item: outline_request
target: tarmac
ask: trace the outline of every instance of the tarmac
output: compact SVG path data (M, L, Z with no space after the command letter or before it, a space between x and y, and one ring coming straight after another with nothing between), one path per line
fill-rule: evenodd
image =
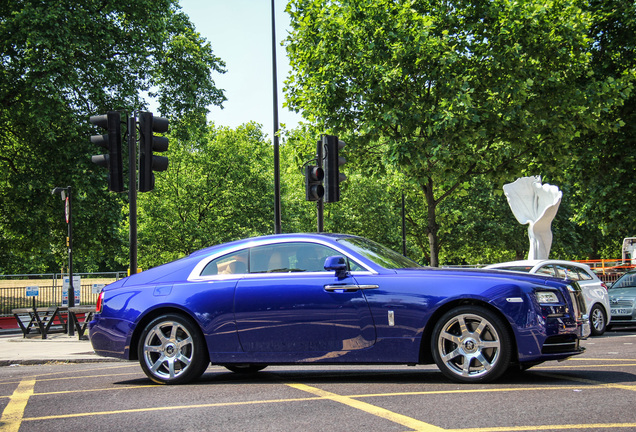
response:
M0 333L0 366L39 364L55 362L68 363L111 362L121 360L99 356L94 353L91 343L88 339L80 340L77 334L70 336L64 333L52 333L47 335L47 339L42 339L40 333L29 334L25 338L19 330L16 332Z

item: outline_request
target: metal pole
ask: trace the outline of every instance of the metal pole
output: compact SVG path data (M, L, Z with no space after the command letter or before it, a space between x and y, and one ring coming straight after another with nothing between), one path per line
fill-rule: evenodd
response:
M405 196L403 192L402 195L402 246L403 256L407 257L406 250L406 234L405 213Z
M67 242L69 266L69 278L68 301L69 308L74 307L75 305L75 293L73 281L73 270L72 247L72 199L71 186L67 186L67 192L68 208L67 221L68 233ZM74 336L74 326L69 313L67 316L67 328L69 336ZM81 289L81 286L77 288Z
M136 183L137 165L137 142L136 117L134 113L128 120L127 128L128 134L129 170L129 232L130 274L137 274L137 187Z
M317 232L320 233L324 232L324 205L322 197L321 199L317 201Z
M317 232L320 233L324 232L324 198L320 198L317 202ZM324 169L323 164L323 143L322 138L317 141L316 156L317 165Z
M273 103L274 133L273 139L274 147L274 166L275 188L275 233L278 234L282 233L281 218L280 176L279 142L278 137L278 109L277 86L276 52L275 12L275 1L271 0L271 15L272 37L272 58L273 80Z

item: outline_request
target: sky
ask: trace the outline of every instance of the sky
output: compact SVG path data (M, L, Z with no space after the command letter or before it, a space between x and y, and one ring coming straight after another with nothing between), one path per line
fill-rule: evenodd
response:
M224 89L227 100L223 105L223 110L216 106L209 106L208 121L212 121L216 124L234 128L251 120L261 124L265 133L271 137L274 131L273 102L272 56L271 0L180 0L181 9L187 14L199 33L210 42L214 54L225 62L227 72L223 74L214 73L213 78L217 88ZM300 114L294 113L284 108L283 83L290 69L285 50L279 43L289 34L289 16L284 11L287 0L275 0L275 18L277 55L278 110L279 124L284 124L288 130L295 127L302 118Z

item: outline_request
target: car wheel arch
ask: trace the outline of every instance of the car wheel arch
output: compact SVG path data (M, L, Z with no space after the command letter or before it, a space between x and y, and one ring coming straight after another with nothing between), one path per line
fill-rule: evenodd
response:
M138 353L136 348L138 345L141 335L148 324L155 319L160 316L168 314L177 314L189 320L198 328L201 333L203 341L206 345L205 350L209 353L206 339L197 320L193 318L190 314L182 309L175 307L162 307L160 308L151 310L141 317L141 318L136 324L130 343L129 356L128 360L139 360Z
M512 352L511 363L518 362L518 352L515 335L511 325L507 317L498 309L487 302L481 301L477 299L459 299L447 303L437 309L430 317L424 329L421 340L419 364L430 364L434 363L433 355L430 349L431 340L433 336L433 332L436 324L448 311L460 306L476 306L483 307L497 316L504 323L512 344L511 348Z

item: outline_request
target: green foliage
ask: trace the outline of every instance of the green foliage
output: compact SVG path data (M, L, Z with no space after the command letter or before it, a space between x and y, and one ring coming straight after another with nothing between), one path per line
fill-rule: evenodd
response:
M52 2L7 0L0 7L0 214L0 273L57 271L66 264L66 226L63 220L63 204L50 194L53 187L72 185L74 201L74 242L76 271L115 270L123 260L122 249L127 237L118 235L127 198L106 193L106 170L90 163L90 155L101 151L90 144L88 117L112 109L130 112L145 108L142 93L153 91L163 112L168 112L175 125L179 119L191 125L204 125L207 105L223 103L224 95L214 85L212 73L223 72L224 63L213 55L211 47L197 34L175 0L106 1L88 0L79 2L66 0Z
M138 194L139 261L140 268L149 268L181 257L204 247L237 239L265 233L272 224L270 216L273 206L273 153L272 148L266 141L258 125L251 123L233 130L228 128L211 126L208 134L198 142L173 142L166 154L170 161L170 168L164 173L156 173L156 186L152 192Z
M336 1L293 0L288 8L293 29L286 43L293 71L286 84L289 105L323 130L352 137L357 148L378 157L377 162L390 167L401 174L411 189L423 197L427 212L415 228L419 244L426 236L430 242L431 265L437 265L440 245L437 210L441 202L460 193L474 176L487 175L498 185L508 181L530 161L567 154L572 147L572 138L594 131L614 131L621 123L603 114L621 105L630 92L633 74L614 76L595 76L591 52L595 43L590 34L595 15L584 8L586 2L577 0L512 2L504 0L489 2L461 1L457 2L372 0Z
M305 201L302 165L315 158L316 142L322 133L334 133L347 143L341 202L325 205L325 231L361 234L401 251L401 202L406 197L407 256L426 264L478 264L522 258L527 254L527 227L517 224L500 187L520 176L539 174L565 193L553 225L552 256L567 259L620 256L621 238L636 235L631 216L635 200L636 116L633 87L636 73L636 12L632 3L619 0L488 1L388 0L292 0L288 8L293 28L286 44L293 71L286 84L287 105L302 112L310 122L280 134L283 232L316 231L316 203ZM106 170L90 163L90 155L100 151L89 142L88 116L114 109L130 112L147 108L142 95L155 97L163 114L171 118L168 172L158 173L155 191L139 194L139 266L147 269L216 243L273 232L273 150L259 126L250 123L234 129L206 125L207 106L226 100L212 78L225 67L173 0L52 2L8 0L0 4L0 273L56 272L67 263L63 203L49 192L56 186L73 186L75 271L121 270L128 265L128 196L106 192Z

